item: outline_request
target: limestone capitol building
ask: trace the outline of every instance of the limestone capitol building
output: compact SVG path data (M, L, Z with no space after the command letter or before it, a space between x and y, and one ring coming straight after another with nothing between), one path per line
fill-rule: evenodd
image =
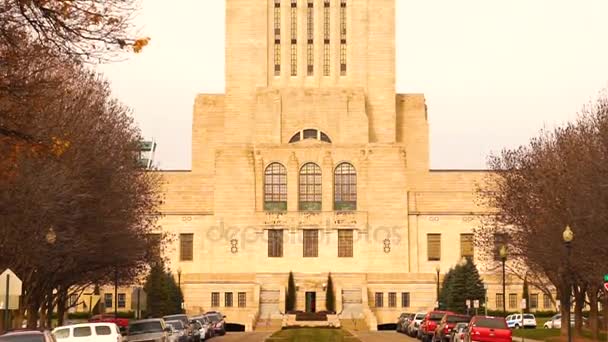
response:
M284 308L288 274L292 270L297 286L297 309L324 311L327 275L331 272L335 287L337 310L343 317L363 319L373 330L377 324L394 323L399 313L430 309L436 305L437 270L443 273L466 256L475 257L472 232L484 210L474 204L474 186L485 174L478 171L430 170L428 113L423 94L395 94L395 0L226 0L226 94L200 94L195 98L192 133L192 171L162 172L166 182L160 227L177 238L167 251L172 272L179 270L186 311L193 314L216 309L227 315L227 322L242 324L250 331L258 319L280 318ZM490 305L496 305L494 295L501 284L496 281L488 292Z

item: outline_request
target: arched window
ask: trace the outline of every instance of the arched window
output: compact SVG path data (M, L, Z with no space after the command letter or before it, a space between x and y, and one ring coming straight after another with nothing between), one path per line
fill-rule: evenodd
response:
M303 165L300 171L299 180L299 210L304 211L320 211L322 202L321 179L321 169L316 163L308 163Z
M334 174L334 210L356 210L357 196L357 190L356 171L352 164L348 163L341 163L336 168Z
M286 169L281 163L272 163L265 168L264 190L264 210L269 211L287 211L287 174Z
M331 143L332 142L328 135L325 133L316 129L305 129L303 130L298 132L293 136L291 138L289 142L290 143L294 143L299 141L308 139L319 140L324 142Z

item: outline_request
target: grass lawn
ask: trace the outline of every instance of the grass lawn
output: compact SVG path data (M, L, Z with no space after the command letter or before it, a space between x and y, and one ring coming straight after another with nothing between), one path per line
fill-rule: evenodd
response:
M287 329L276 332L271 337L266 340L268 342L360 342L360 340L353 336L349 332L340 329L320 328L297 328L292 329Z

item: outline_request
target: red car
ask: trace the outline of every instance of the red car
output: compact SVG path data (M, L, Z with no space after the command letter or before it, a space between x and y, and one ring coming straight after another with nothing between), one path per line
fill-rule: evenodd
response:
M435 342L449 342L451 335L452 331L457 323L470 323L471 317L466 315L458 314L446 314L438 324L437 328L436 328L433 340Z
M469 323L468 328L465 334L465 342L471 342L475 341L480 342L512 342L512 334L506 323L505 319L500 317L478 316L474 316Z
M100 322L115 323L123 332L129 325L129 320L125 318L116 318L114 314L110 313L105 313L107 314L101 314L92 316L88 321L88 322L93 323Z
M432 341L438 324L446 314L454 314L453 312L447 311L431 311L426 315L421 324L419 329L421 340L424 342L428 342Z

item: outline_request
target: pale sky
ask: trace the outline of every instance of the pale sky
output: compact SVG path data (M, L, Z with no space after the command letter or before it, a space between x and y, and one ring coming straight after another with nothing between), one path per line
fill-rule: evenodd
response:
M543 127L552 127L573 119L581 107L597 95L600 90L608 85L608 25L604 22L608 9L607 0L396 0L397 93L425 93L429 112L431 155L431 169L466 169L485 168L487 155L491 152L525 143ZM115 96L133 109L135 117L145 137L157 139L157 165L163 169L191 169L191 128L193 100L197 93L224 93L224 23L225 9L223 0L143 0L139 18L142 34L153 38L142 54L133 56L128 61L102 66L101 70L111 82Z

